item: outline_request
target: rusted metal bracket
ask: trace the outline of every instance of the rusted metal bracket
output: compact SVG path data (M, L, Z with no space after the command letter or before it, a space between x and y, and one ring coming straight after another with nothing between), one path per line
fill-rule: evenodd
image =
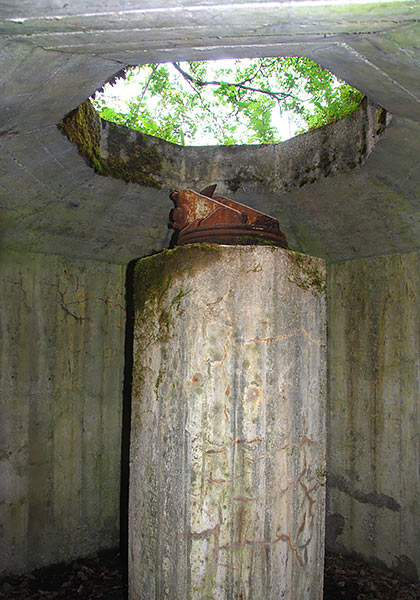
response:
M170 196L175 205L170 215L170 226L178 232L177 245L183 245L191 243L215 243L231 245L238 245L270 243L287 248L286 236L280 231L278 222L275 218L242 204L221 196L212 197L217 185L206 187L201 193L189 189L172 192Z

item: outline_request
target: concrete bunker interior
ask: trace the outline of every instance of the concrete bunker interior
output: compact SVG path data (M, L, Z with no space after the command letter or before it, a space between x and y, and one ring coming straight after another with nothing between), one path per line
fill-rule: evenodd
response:
M0 144L4 158L1 186L5 212L2 235L2 396L5 402L4 439L1 466L5 484L2 571L22 572L64 558L69 560L119 543L120 462L125 316L125 272L128 262L167 246L168 189L211 182L236 198L280 219L292 247L329 262L329 368L328 547L396 570L418 581L419 479L418 386L419 348L419 118L418 7L416 2L318 4L312 13L297 2L269 4L248 2L231 7L230 3L173 3L151 2L134 10L128 1L110 6L109 12L85 14L78 2L52 10L43 2L2 7L1 26L4 93ZM243 148L185 149L175 158L164 144L156 141L162 160L158 173L148 173L159 185L100 177L81 159L73 145L57 130L56 124L117 70L119 66L169 55L177 59L267 52L267 45L282 55L295 52L312 57L368 95L362 117L344 128L340 123L283 145L280 149L262 148L251 160ZM384 133L376 135L380 106L393 116ZM104 148L109 131L102 131ZM267 176L259 179L262 164Z

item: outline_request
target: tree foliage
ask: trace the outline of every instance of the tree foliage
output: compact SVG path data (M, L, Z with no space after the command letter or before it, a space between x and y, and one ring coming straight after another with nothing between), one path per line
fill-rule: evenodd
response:
M281 141L282 122L288 121L294 133L300 133L341 118L354 111L363 95L309 59L302 57L273 58L160 64L151 64L127 69L124 77L113 86L108 85L92 98L92 102L103 118L182 145L275 143Z

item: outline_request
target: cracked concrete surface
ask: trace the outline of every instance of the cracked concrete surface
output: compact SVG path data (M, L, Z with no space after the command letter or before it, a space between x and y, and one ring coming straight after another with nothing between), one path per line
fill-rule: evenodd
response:
M0 475L2 484L0 573L19 572L93 553L99 549L118 545L122 384L124 360L124 270L121 266L36 254L7 253L2 255L0 289L2 300L0 308L0 328L2 333L0 386L2 406L0 441L4 459L0 461Z
M182 246L171 252L146 258L137 262L134 286L138 300L135 313L130 492L130 598L214 598L321 600L324 544L326 352L324 261L310 257L300 264L293 253L278 247ZM316 273L318 285L303 285L309 272ZM162 321L168 324L162 337Z

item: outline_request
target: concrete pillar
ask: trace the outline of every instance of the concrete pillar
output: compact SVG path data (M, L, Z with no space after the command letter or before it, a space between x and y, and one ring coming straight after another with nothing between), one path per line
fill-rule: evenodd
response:
M325 275L323 261L275 247L196 245L182 247L140 260L135 271L136 309L130 481L130 600L280 600L321 600L323 584L325 461Z

